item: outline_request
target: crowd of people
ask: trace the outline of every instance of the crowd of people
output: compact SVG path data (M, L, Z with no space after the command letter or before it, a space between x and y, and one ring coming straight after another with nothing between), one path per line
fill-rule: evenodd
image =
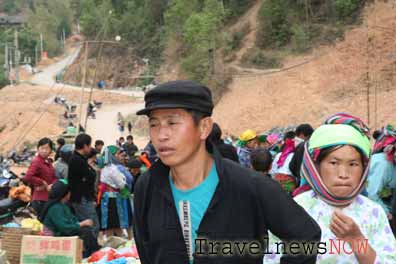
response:
M145 96L146 107L136 114L149 116L150 141L142 152L134 143L132 135L119 138L114 145L107 145L99 139L91 148L92 140L88 134L81 134L76 137L74 145L65 144L64 139L58 139L54 166L50 155L54 147L52 141L46 137L39 141L37 154L24 179L34 187L32 206L50 234L58 236L80 235L84 242L84 255L88 256L99 248L97 237L102 231L104 241L110 236L132 237L132 230L142 264L155 263L224 263L225 252L200 246L201 238L218 243L226 241L257 241L257 245L271 251L254 254L232 254L226 257L227 263L263 263L293 263L396 263L396 128L388 125L370 135L370 130L361 119L343 112L328 117L317 129L308 124L302 124L290 131L258 133L249 128L237 138L222 134L221 127L212 121L213 102L210 89L193 81L175 81L162 84L151 90ZM297 255L286 250L278 254L275 246L280 241L288 245L293 242L326 243L327 250L331 240L343 239L349 243L345 251L335 255L328 252L307 254L299 247ZM368 241L365 252L352 251L355 241ZM268 237L268 243L262 240Z
M151 165L148 158L148 153L142 153L133 142L133 136L129 135L126 142L122 144L122 137L118 140L117 144L106 146L102 140L96 140L93 147L91 137L86 134L81 134L76 137L74 144L66 144L65 139L61 138L57 139L55 147L53 142L48 138L43 138L38 142L37 155L33 160L26 174L24 180L32 186L34 190L31 205L38 217L45 227L45 235L68 236L78 235L84 240L84 256L88 256L100 248L97 240L99 232L103 233L102 238L104 242L109 237L115 235L126 238L131 238L132 214L132 207L131 195L133 191L134 184L143 172Z

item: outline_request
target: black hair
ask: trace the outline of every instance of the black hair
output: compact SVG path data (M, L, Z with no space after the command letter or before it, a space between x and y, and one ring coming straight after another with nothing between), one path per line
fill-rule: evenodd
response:
M61 146L65 145L65 143L66 143L64 138L58 138L57 141L57 143Z
M192 116L195 126L198 126L200 121L204 118L208 117L209 115L195 110L187 109L186 111Z
M251 154L251 162L253 169L257 171L266 173L270 170L272 162L272 157L268 149L263 148L260 148L253 150Z
M95 142L95 146L99 146L100 145L104 146L104 141L100 140L96 140Z
M380 130L376 130L372 133L374 134L372 135L375 140L377 140L379 137L380 135L381 137L382 131Z
M48 144L50 147L52 151L54 148L54 144L52 140L46 137L41 139L40 139L38 143L37 148L42 147L40 146L44 146Z
M297 127L295 132L297 136L301 135L302 133L305 137L310 138L314 131L313 127L309 124L302 124Z
M220 127L217 123L213 123L213 127L211 132L208 138L210 141L216 143L214 142L219 142L221 140L222 132Z
M120 137L119 140L119 141L124 140L125 142L125 138L124 137Z
M296 133L293 131L289 131L287 132L286 132L284 136L284 140L289 139L294 139L296 137Z
M67 163L68 164L72 155L72 151L61 151L60 150L59 155L63 161Z
M140 168L142 166L142 162L138 159L133 159L129 160L129 161L127 165L129 169Z
M132 140L134 139L132 135L128 135L127 138L128 141L129 139Z
M76 150L80 150L84 148L85 145L90 146L92 142L92 138L87 134L80 134L76 137L75 142L75 148Z
M91 150L87 156L88 160L89 159L97 155L99 153L93 148L91 148Z

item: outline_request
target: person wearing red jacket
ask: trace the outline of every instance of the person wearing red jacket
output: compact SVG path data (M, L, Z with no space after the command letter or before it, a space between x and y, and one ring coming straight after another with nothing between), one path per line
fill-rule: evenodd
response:
M27 172L25 177L25 181L33 186L32 206L35 210L39 216L44 205L48 200L48 194L51 189L52 185L57 179L55 175L55 170L52 164L52 160L49 159L53 149L53 142L48 138L42 138L38 143L37 150L38 148L38 154L33 160Z

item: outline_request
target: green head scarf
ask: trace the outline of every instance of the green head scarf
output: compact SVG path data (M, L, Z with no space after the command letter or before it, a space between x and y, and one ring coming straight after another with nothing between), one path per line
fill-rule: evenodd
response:
M317 149L322 149L334 146L345 145L349 145L353 146L357 148L368 158L370 157L370 143L369 139L355 128L349 125L339 124L327 124L321 126L315 130L309 141L309 151L311 152Z
M354 199L361 191L367 178L369 166L370 150L370 142L367 135L368 128L361 120L347 114L341 113L333 116L326 120L325 124L316 129L312 135L309 141L305 143L305 148L302 166L301 167L301 174L310 186L321 199L330 205L339 206L345 206L351 203ZM364 171L359 184L351 194L346 197L339 197L330 192L330 190L325 186L319 173L317 160L322 150L331 147L343 146L345 145L349 145L358 149L364 156Z

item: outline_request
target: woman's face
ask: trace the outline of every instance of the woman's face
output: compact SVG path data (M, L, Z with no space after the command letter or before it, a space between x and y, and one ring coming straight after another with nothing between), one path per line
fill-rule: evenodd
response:
M350 195L358 186L360 181L363 174L363 165L361 155L354 147L346 145L334 151L329 154L320 162L319 167L319 172L325 185L329 190L333 194L340 197L346 197Z
M255 139L253 139L247 142L247 145L246 143L247 148L252 149L253 149L257 148L258 144L258 141L256 137Z
M120 149L115 155L115 156L120 163L125 163L126 157L126 153L124 151L120 151Z
M64 198L62 198L62 201L65 203L69 201L71 196L71 192L68 192Z
M38 152L40 156L44 159L46 159L51 155L52 151L52 150L49 144L45 144L47 145L43 145L39 147L38 148Z

